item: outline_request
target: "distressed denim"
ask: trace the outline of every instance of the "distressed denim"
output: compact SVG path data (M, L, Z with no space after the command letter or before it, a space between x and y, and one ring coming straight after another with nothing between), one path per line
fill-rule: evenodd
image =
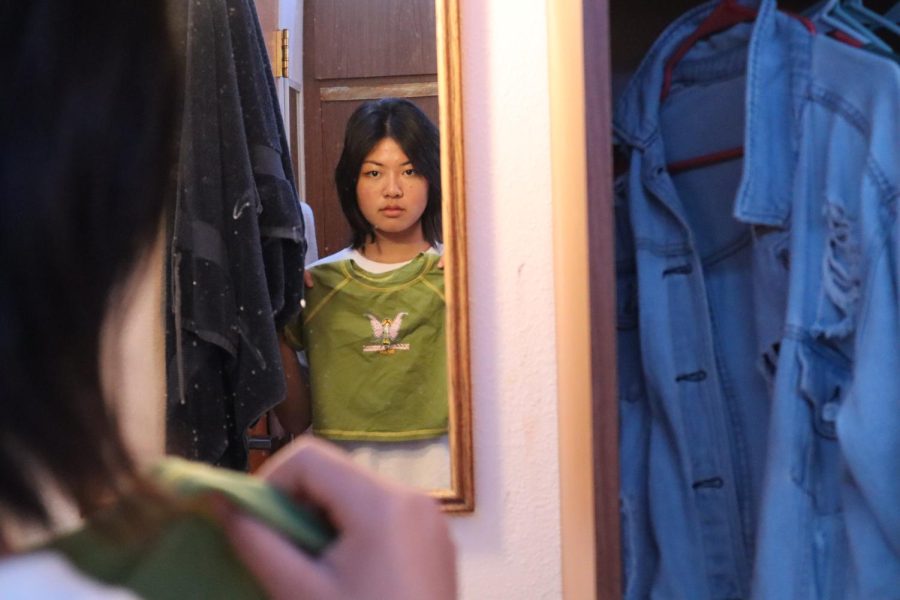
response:
M628 155L629 170L617 183L617 253L623 550L626 598L749 598L751 571L755 598L894 598L900 590L900 347L896 206L900 166L900 80L896 64L809 32L800 22L776 11L774 1L763 0L755 24L738 26L697 45L676 67L671 94L660 103L664 62L710 11L714 2L692 10L662 33L620 101L614 123L618 142ZM745 160L670 175L666 163L744 144Z
M782 25L770 0L766 0L757 19L749 56L745 172L735 212L739 219L770 231L789 234L789 281L784 334L778 353L770 429L768 461L757 542L753 596L762 599L875 599L900 597L900 336L896 207L900 181L900 68L893 61Z
M675 69L671 94L660 103L664 62L712 9L712 3L690 11L664 31L620 99L615 121L616 142L628 156L629 170L617 183L617 255L620 407L621 509L626 598L736 599L749 597L758 503L761 493L766 449L770 381L763 370L754 298L754 228L733 218L733 208L742 173L740 160L671 175L665 167L671 162L742 145L744 135L745 75L752 24L741 25L696 45ZM785 289L786 273L778 280Z

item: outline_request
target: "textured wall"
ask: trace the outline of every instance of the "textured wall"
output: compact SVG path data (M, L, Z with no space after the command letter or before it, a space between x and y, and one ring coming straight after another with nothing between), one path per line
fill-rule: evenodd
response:
M477 513L452 520L460 556L460 587L463 599L488 600L507 598L537 599L561 597L555 346L553 289L546 0L495 2L460 0L464 91L466 183L469 241L469 261Z

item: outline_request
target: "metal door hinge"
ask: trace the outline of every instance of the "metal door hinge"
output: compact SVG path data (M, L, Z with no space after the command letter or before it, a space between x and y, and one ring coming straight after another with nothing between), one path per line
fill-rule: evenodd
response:
M289 77L289 29L276 30L276 50L275 71L274 75L277 77Z

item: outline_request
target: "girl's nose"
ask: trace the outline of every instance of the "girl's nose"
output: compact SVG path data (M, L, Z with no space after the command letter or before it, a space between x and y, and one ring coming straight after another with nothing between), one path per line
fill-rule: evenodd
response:
M385 196L390 197L398 197L402 196L402 189L399 184L399 180L397 176L393 175L389 175L389 176L385 178L385 185L384 192Z

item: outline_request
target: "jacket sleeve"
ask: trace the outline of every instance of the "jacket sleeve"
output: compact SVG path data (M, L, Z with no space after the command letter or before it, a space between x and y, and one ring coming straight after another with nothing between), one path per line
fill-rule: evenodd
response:
M846 473L843 482L842 496L847 535L851 553L850 597L866 598L891 597L900 589L900 297L897 277L898 239L896 225L893 236L885 244L873 265L872 282L859 324L856 346L856 361L853 382L837 418L838 437Z

